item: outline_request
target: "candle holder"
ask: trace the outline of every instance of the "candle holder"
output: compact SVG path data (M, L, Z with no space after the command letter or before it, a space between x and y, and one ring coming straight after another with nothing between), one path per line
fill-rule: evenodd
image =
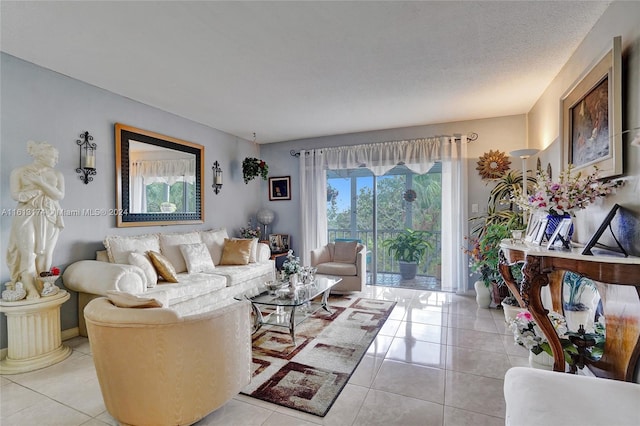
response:
M86 131L80 135L80 139L76 140L80 152L79 159L79 166L75 171L80 174L79 178L86 184L93 180L93 176L97 174L96 167L96 157L95 152L97 148L96 144L91 142L94 138Z
M212 187L214 191L215 194L219 194L221 190L222 186L222 171L218 162L219 161L215 161L213 164L212 168L213 172L213 182Z

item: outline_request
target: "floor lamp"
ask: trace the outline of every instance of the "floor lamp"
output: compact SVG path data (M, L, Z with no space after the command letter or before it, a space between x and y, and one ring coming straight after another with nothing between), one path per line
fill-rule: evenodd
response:
M527 197L527 159L531 156L536 154L540 151L537 149L521 149L519 150L512 151L508 154L513 157L519 157L522 161L522 188L523 196L526 201ZM527 211L523 209L523 224L526 225L527 221Z

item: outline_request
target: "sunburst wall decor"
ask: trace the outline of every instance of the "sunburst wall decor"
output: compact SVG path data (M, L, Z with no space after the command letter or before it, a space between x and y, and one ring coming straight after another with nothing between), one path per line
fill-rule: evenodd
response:
M505 153L497 150L496 151L490 150L489 152L482 155L477 163L479 165L476 168L483 179L495 179L501 177L510 167L511 163Z

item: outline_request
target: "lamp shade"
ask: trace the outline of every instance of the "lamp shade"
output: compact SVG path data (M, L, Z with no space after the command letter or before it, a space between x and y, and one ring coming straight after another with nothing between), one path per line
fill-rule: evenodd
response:
M263 224L264 225L268 225L272 223L275 218L275 213L269 209L263 208L258 211L256 217L259 223Z
M510 152L509 154L514 157L518 157L522 159L524 159L528 158L532 155L534 155L540 151L537 149L521 149L519 150L515 150Z

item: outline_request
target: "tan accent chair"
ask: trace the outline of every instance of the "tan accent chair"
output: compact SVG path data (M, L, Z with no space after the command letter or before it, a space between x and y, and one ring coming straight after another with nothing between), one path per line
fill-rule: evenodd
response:
M342 278L342 281L333 288L332 291L343 292L355 292L364 290L366 279L366 260L367 252L366 248L363 244L357 243L355 258L352 263L346 263L336 258L336 244L341 244L339 243L329 243L323 247L311 251L310 256L311 267L312 266L317 268L317 274L336 276Z
M196 422L226 403L250 382L252 356L250 326L250 305L248 301L239 302L202 314L182 317L174 310L167 308L122 308L114 306L106 297L91 300L84 311L92 354L103 398L108 411L120 424L135 425L188 425Z

